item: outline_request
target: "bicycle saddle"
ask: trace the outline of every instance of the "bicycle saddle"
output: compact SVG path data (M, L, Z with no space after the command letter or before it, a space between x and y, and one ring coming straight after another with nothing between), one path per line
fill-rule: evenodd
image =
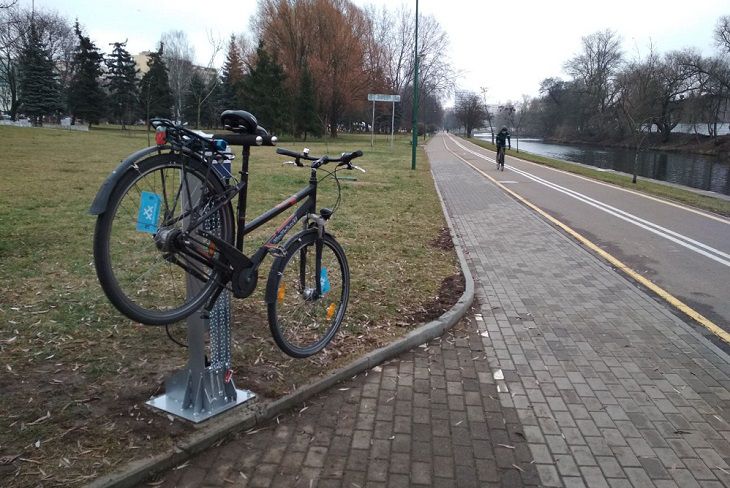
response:
M236 133L247 134L256 134L258 125L256 117L250 113L242 110L225 110L221 115L221 122L224 128Z

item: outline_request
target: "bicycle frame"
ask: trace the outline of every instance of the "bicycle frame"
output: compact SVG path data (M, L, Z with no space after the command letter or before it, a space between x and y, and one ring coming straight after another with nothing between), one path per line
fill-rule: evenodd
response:
M243 227L237 229L237 240L241 238L241 246L236 246L239 251L243 252L242 245L243 237L276 217L291 207L304 200L307 200L275 230L273 235L249 258L257 267L268 252L274 249L278 249L278 245L295 224L308 216L316 212L316 201L317 185L316 170L312 169L308 186L281 202L273 208L257 217ZM245 207L243 211L245 217Z
M311 168L308 186L299 191L281 202L274 207L246 223L246 211L248 180L248 162L250 148L244 146L241 180L238 184L229 188L228 196L218 202L187 229L193 229L201 225L205 220L234 199L238 194L236 240L234 246L204 231L199 232L216 244L218 252L225 258L226 263L221 263L213 258L207 258L211 267L224 265L229 272L228 264L233 268L230 278L234 279L237 274L243 271L247 272L249 276L256 272L268 252L275 254L279 244L296 223L316 214L316 200L318 183L316 169ZM305 202L276 229L271 237L251 256L246 256L243 252L243 243L244 237L271 220L302 201ZM201 255L193 255L194 260L201 259Z

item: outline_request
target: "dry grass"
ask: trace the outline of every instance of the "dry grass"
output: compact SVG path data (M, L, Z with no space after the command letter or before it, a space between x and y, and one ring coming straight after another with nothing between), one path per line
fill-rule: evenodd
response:
M146 133L110 130L82 132L0 127L3 149L0 155L0 336L0 455L16 458L4 467L0 458L0 486L78 486L129 460L156 453L192 428L147 409L143 403L159 389L164 377L185 365L186 351L168 341L163 329L132 324L109 305L96 280L91 254L94 218L86 213L97 189L121 158L146 145ZM362 148L367 155L359 161L369 172L353 174L358 180L344 183L342 205L329 228L347 250L352 276L351 302L343 331L325 353L306 360L292 360L277 350L269 334L259 288L252 299L235 301L233 335L236 386L252 389L264 397L275 397L409 331L441 297L441 282L458 272L453 251L434 244L445 224L423 152L416 171L410 171L410 146L405 138L397 141L393 150L383 141L371 150L368 137L350 137L308 144L313 154ZM250 218L293 193L305 183L308 173L284 166L271 148L256 148L251 166ZM332 187L321 193L320 206L332 206ZM285 147L301 149L302 143L281 143ZM174 334L184 339L184 327L177 327ZM260 239L269 227L250 242Z

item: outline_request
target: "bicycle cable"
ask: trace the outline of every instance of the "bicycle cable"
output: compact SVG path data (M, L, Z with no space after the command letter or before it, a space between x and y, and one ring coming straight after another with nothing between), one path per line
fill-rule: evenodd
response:
M334 205L332 209L332 216L336 212L341 202L341 184L339 179L336 173L341 168L337 167L331 172L320 167L318 170L322 170L327 174L318 180L318 184L319 184L331 176L335 181L337 186L337 198Z
M168 324L164 326L168 337L171 341L179 346L184 348L188 348L188 345L181 342L174 338L171 332L170 331L169 324Z

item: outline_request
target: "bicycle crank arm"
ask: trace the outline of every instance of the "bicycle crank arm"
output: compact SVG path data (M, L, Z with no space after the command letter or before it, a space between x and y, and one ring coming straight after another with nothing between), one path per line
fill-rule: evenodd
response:
M217 250L221 255L226 265L230 267L227 275L231 282L233 294L237 298L246 298L254 291L257 285L258 277L257 266L234 246L207 232L201 231L200 234L209 239L215 244Z

